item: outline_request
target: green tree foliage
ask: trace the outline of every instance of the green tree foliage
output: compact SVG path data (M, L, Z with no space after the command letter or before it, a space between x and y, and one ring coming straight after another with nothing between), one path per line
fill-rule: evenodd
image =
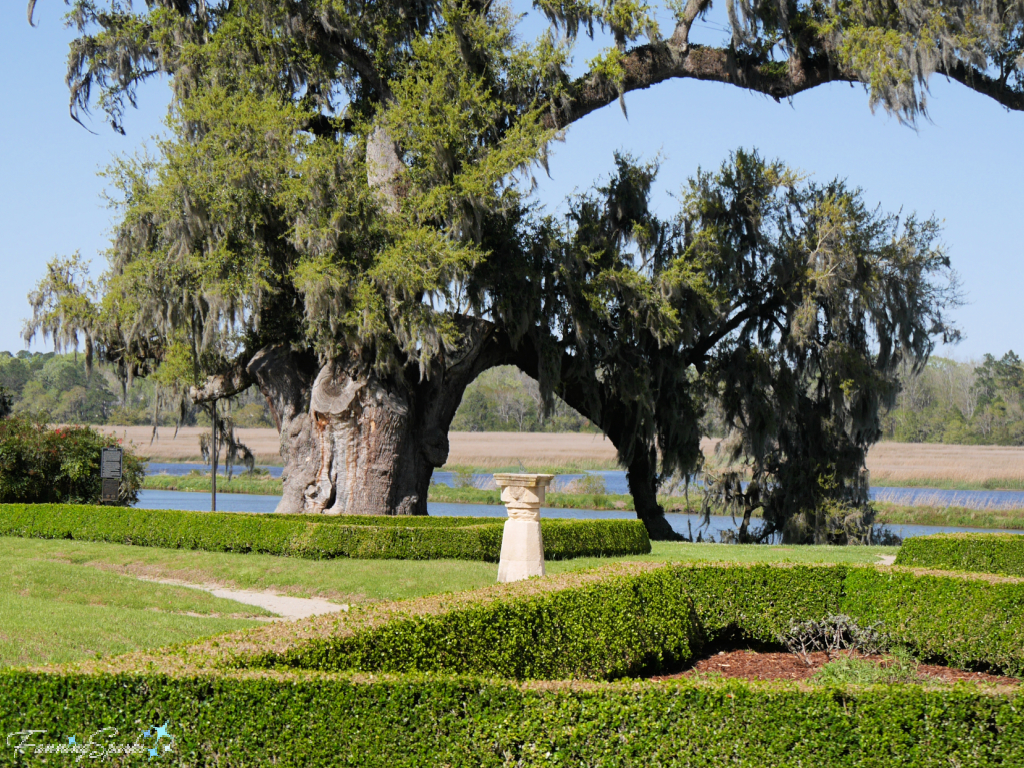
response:
M105 362L97 362L90 372L86 372L83 355L21 352L16 356L0 351L0 387L8 393L9 405L14 412L33 414L52 423L107 425L150 425L155 422L162 426L209 424L209 420L196 407L186 403L185 411L176 414L169 406L166 388L153 376L134 379L131 386L122 386L116 366ZM253 387L233 398L229 405L232 421L238 427L273 427L266 401Z
M938 222L888 214L866 207L862 193L837 180L823 185L804 181L783 166L740 151L717 172L700 172L683 191L681 211L673 221L660 221L647 206L654 169L619 158L619 173L596 194L577 199L561 229L548 221L566 280L560 284L558 338L571 341L563 358L561 396L602 425L618 448L638 505L637 473L692 473L701 467L700 418L709 399L720 402L725 423L734 434L730 460L748 462L754 482L744 491L737 475L718 477L719 496L744 506L744 537L752 510L762 507L765 525L761 533L798 541L828 538L817 524L810 533L800 520L832 503L863 505L867 495L858 478L869 445L881 437L881 413L895 398L901 364L922 365L939 335L948 342L957 336L944 312L958 301L956 281L938 240Z
M125 197L103 306L82 300L92 287L58 264L34 300L36 315L30 328L66 344L81 334L132 369L164 355L163 347L183 334L210 353L209 369L222 368L244 348L272 339L295 341L285 327L292 322L326 357L359 354L381 370L416 364L422 373L460 338L459 310L493 318L516 334L524 331L521 290L513 313L506 279L526 276L510 227L518 226L521 200L508 174L539 159L556 129L630 91L676 76L717 79L784 97L831 80L858 80L868 88L871 100L911 122L924 111L928 76L938 72L1016 108L1021 108L1022 7L1015 2L922 5L916 0L891 1L878 8L851 1L829 4L735 0L728 5L733 38L721 49L688 44L689 26L709 8L709 0L669 3L678 26L665 38L656 20L658 7L626 0L610 3L538 1L553 28L529 45L516 40L516 17L507 6L458 2L380 8L319 0L290 3L149 0L142 10L123 0L66 0L80 36L72 46L68 78L74 115L98 106L116 130L144 80L167 73L175 94L171 124L177 138L161 146L161 160L124 161L111 171ZM588 74L574 80L567 75L580 29L605 46Z
M537 0L551 27L534 40L522 41L513 7L465 0L368 6L343 0L146 0L66 0L78 34L68 62L73 116L97 107L117 131L144 81L165 75L173 91L169 136L151 157L121 160L109 172L121 201L107 273L93 285L74 260L55 261L32 299L34 315L26 331L69 345L78 339L118 367L126 380L152 371L201 400L231 396L258 379L285 437L288 511L322 511L341 498L364 499L360 512L424 512L430 473L448 455L446 434L464 389L484 369L509 363L534 376L549 407L555 393L610 435L627 467L641 517L660 517L655 494L660 476L699 465L700 387L718 388L729 421L747 430L746 454L779 483L781 461L843 449L842 479L876 429L873 414L888 395L889 364L928 353L927 332L913 318L930 318L929 261L919 254L935 230L932 224L875 217L842 185L812 189L754 158L694 182L680 223L659 222L645 212L650 169L623 166L612 187L578 203L565 223L540 217L522 183L563 128L632 91L677 77L730 83L782 99L830 81L862 82L871 101L910 123L923 113L929 75L940 74L1021 110L1021 3L820 2L730 2L731 39L717 47L690 44L689 29L711 1L668 2L677 25L663 36L656 6L625 0L602 3ZM332 457L311 458L328 444L371 453L379 443L364 438L385 419L392 453L354 460L399 485L337 489L338 478L302 469L330 465ZM332 442L319 441L298 418L318 380L325 410L315 429L350 430ZM570 76L580 30L596 41L597 54L582 77ZM881 354L864 363L861 332L881 334ZM883 237L892 237L907 254L876 265ZM366 423L330 420L357 397ZM825 486L816 479L798 493L801 505Z
M556 396L547 413L538 383L512 366L501 366L486 371L467 388L452 424L452 430L463 431L575 432L595 430L591 423Z
M101 492L100 457L102 447L117 447L120 441L112 436L105 436L87 427L60 427L52 429L28 416L16 415L0 421L0 503L53 503L98 504ZM138 492L144 473L144 464L132 451L124 449L123 472L119 492L119 505L130 506L138 501Z
M919 372L907 370L901 374L901 389L894 408L887 413L883 421L885 437L896 441L989 445L1024 445L1024 363L1011 351L998 359L987 353L981 363L934 358Z

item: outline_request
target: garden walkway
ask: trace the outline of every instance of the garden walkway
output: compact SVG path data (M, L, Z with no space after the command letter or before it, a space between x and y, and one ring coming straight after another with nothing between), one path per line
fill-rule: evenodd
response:
M311 616L336 612L349 611L348 604L333 603L321 598L302 598L280 595L270 592L229 589L215 584L195 584L173 579L157 579L142 577L135 577L146 581L207 591L217 597L263 608L278 615L270 621L303 619Z

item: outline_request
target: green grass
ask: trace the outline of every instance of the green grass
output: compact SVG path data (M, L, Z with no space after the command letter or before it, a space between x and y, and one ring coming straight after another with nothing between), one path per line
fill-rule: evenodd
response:
M879 661L842 656L822 666L812 677L813 682L824 685L882 685L900 683L926 682L919 674L917 661L904 649L882 657Z
M0 666L69 661L180 642L253 625L253 620L232 617L268 615L265 611L190 589L141 581L134 576L175 579L190 583L216 583L238 589L263 590L303 597L318 596L342 602L393 600L474 589L495 583L497 566L492 563L447 560L419 561L342 559L315 561L265 555L177 550L102 543L0 537ZM618 559L660 562L693 561L837 563L876 563L880 554L894 554L897 548L653 543L651 555L547 562L547 573L556 574L601 566Z
M177 550L102 543L0 537L0 559L14 556L142 575L154 578L172 578L191 583L216 583L239 589L266 590L302 597L318 596L343 602L404 599L439 593L461 591L495 583L497 567L494 563L447 560L421 561L340 559L316 561L266 555ZM547 571L553 574L595 567L619 560L666 562L705 560L734 562L875 563L880 554L895 554L896 547L773 546L749 545L692 544L652 542L652 554L609 558L587 558L546 562Z
M701 543L697 544L653 541L651 554L614 558L580 558L569 561L548 562L545 567L548 573L553 574L599 566L614 560L658 562L691 562L700 561L746 563L773 563L780 562L803 563L870 564L879 562L879 555L895 555L899 547L819 546L752 545L714 544Z
M235 476L230 480L218 475L218 493L271 495L280 495L282 491L282 481L266 475L252 475L243 474ZM150 490L211 492L211 479L209 475L192 474L180 476L158 474L145 476L141 488Z
M877 522L890 525L906 524L1017 530L1024 529L1024 509L987 509L979 510L959 507L905 506L876 501L874 505L878 511Z
M497 566L492 563L450 560L420 561L341 559L317 561L250 553L226 553L144 547L106 543L0 537L0 559L10 552L37 559L63 562L78 567L83 571L100 568L152 578L171 578L189 583L214 583L237 589L272 591L299 597L318 596L342 602L402 599L449 591L461 591L493 583Z
M237 617L269 616L266 610L215 597L203 591L141 581L96 568L88 568L69 562L55 562L36 546L23 546L24 540L0 538L0 666L30 663L71 661L99 654L110 655L144 647L160 646L251 626L256 622Z

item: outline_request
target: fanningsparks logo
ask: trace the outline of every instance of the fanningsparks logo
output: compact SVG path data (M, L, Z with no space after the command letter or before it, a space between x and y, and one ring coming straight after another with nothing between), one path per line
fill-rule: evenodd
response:
M41 737L49 731L43 730L26 730L7 734L7 746L22 755L33 755L56 754L77 755L76 762L86 758L95 759L137 755L151 760L162 757L173 750L175 743L175 736L169 733L169 721L160 726L153 726L140 732L132 743L116 741L119 731L115 728L105 728L92 733L85 741L80 741L76 735L66 737L66 741L45 743Z

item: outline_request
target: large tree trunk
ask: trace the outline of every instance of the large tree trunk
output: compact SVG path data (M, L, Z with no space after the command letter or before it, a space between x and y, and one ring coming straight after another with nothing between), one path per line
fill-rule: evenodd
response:
M620 459L627 458L627 479L638 517L644 524L651 540L679 540L683 537L671 528L657 499L657 452L640 441L635 441L634 434L628 427L630 420L629 410L626 405L608 398L592 381L593 371L581 370L574 359L564 357L555 390L565 402L600 428L616 447ZM517 349L513 362L527 375L539 380L539 354L528 337Z
M652 457L646 450L638 449L634 455L626 471L627 479L637 515L647 529L649 537L653 540L679 540L683 537L671 527L665 516L665 512L657 500L656 456Z
M257 354L247 368L267 398L281 431L281 450L285 463L282 499L276 511L284 513L391 515L427 514L427 492L433 471L448 461L448 430L466 388L483 370L505 362L512 351L506 338L489 323L463 318L464 343L454 356L437 365L430 378L421 380L417 369L387 377L378 376L352 363L332 363L311 369L284 347L268 347Z
M447 457L446 441L439 445L429 423L425 425L417 395L401 382L339 369L330 364L322 368L313 386L308 417L312 442L304 452L312 473L312 478L302 477L303 512L327 514L426 514L427 487L434 467L443 464Z

